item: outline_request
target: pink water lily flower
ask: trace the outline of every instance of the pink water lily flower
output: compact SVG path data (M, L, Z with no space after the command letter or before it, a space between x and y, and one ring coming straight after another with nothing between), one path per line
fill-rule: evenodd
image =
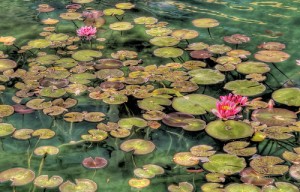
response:
M97 31L96 27L88 26L84 26L82 27L77 30L77 34L78 36L87 40L90 40L95 37L95 36L97 32Z
M229 95L224 96L220 96L220 100L223 101L228 101L226 100L236 103L236 105L244 106L248 100L248 98L246 97L244 97L240 95L235 95L230 93Z
M221 119L234 119L241 110L242 108L235 103L229 100L224 100L222 101L218 101L216 105L216 108L218 109L212 109L212 113Z
M84 18L95 19L96 19L104 15L104 13L102 11L98 10L92 10L88 11L83 11L82 15Z

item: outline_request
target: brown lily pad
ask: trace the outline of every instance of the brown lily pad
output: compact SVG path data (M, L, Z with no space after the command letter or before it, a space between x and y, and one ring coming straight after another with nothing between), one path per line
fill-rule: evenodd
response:
M257 59L257 60L265 62L269 62L273 63L282 62L286 60L290 57L290 55L282 51L265 50L263 50L258 52L253 56Z
M244 170L240 172L241 180L242 182L252 184L258 186L263 186L272 184L274 181L274 179L273 178L269 178L265 177L266 176L257 172L252 168L248 167L249 168L245 168Z
M199 164L199 158L195 156L190 152L179 152L174 155L173 160L176 164L183 166L194 166Z
M192 155L199 157L208 157L215 154L217 152L215 151L214 151L212 146L206 145L196 145L197 146L193 146L191 149L190 147L190 153L191 151Z
M241 141L232 141L234 142L227 143L223 148L223 150L229 154L231 154L239 156L245 156L245 157L254 155L257 151L256 147L251 147L247 148L250 144L249 142Z
M8 181L12 181L11 186L22 186L27 184L33 181L35 177L35 173L32 170L23 168L16 167L18 168L11 168L4 171L0 172L0 183L2 183Z
M285 165L277 165L285 162L281 158L273 156L262 156L254 159L250 162L250 166L257 172L261 174L270 175L282 175L288 171L289 169L289 167Z

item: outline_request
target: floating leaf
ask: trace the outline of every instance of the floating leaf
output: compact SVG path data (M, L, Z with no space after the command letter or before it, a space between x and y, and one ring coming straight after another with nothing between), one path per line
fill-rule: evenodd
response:
M45 129L39 129L35 130L32 134L33 137L39 137L39 139L49 139L55 136L55 132L53 130L44 128Z
M246 167L246 163L244 158L240 158L234 155L226 154L216 154L209 157L209 161L203 164L203 168L211 172L221 173L225 175L231 175L239 172L245 168Z
M218 26L220 24L217 20L210 18L199 18L201 19L196 19L192 21L193 25L197 27L204 28L210 28Z
M72 53L72 58L73 58L78 61L91 61L95 58L98 58L102 56L102 53L100 51L90 50L82 50L78 51L73 54Z
M271 62L273 63L282 62L286 60L290 57L290 55L282 51L265 50L263 50L258 52L253 56L257 59L257 60L265 62Z
M51 101L47 102L43 102L46 100L44 99L33 99L29 101L26 104L27 107L33 109L38 110L50 107L52 105Z
M57 187L61 184L63 183L63 178L59 176L54 175L50 179L48 175L41 175L37 177L34 181L34 185L41 188L52 189Z
M103 13L108 16L122 15L126 12L125 11L121 9L110 8L108 9L103 10Z
M186 39L185 40L189 39L193 39L197 37L199 34L198 32L194 30L184 29L178 29L180 30L176 30L172 32L171 36L176 38L180 40Z
M167 106L171 105L172 102L168 99L160 97L151 97L138 101L138 104L139 108L146 110L152 111L161 111L165 108L162 106Z
M12 115L14 112L14 108L12 106L8 105L0 105L0 118L6 117Z
M234 80L236 81L232 81L225 84L224 89L229 90L230 90L235 94L245 96L255 96L263 93L266 89L266 87L262 84L259 83L255 81L245 80Z
M92 129L87 132L90 134L86 135L81 135L81 138L86 141L93 142L99 142L104 140L108 137L108 133L105 131L96 129Z
M272 184L274 181L274 179L265 177L264 175L257 172L253 169L249 167L247 168L244 169L244 170L240 172L241 180L242 182L252 184L258 186L264 186Z
M283 89L276 90L276 91L272 93L272 97L276 102L290 106L295 106L299 107L300 105L300 89L298 88L281 88Z
M204 192L213 192L211 191L216 192L224 192L223 185L222 185L218 183L205 183L205 184L201 186L201 190Z
M75 179L75 184L69 181L69 180L60 185L59 189L60 191L61 192L96 192L97 190L97 185L94 181L87 179Z
M225 191L228 192L246 192L244 191L251 192L261 192L260 188L256 187L255 185L247 184L232 183L227 186L226 185Z
M157 23L158 21L156 18L152 17L137 17L139 18L135 18L134 21L136 24L142 24L149 25Z
M252 136L252 135L254 132L251 126L246 123L240 121L230 120L224 121L218 120L210 122L205 129L207 133L208 134L212 137L221 140L230 140L244 138Z
M215 154L216 152L217 151L213 151L213 147L208 145L195 145L197 146L192 146L194 147L190 148L190 153L191 151L192 155L199 157L208 157Z
M135 188L140 189L144 188L150 185L150 180L148 179L141 179L133 178L128 181L128 182L130 186Z
M93 159L92 157L88 157L86 158L82 161L82 165L87 168L92 169L99 169L103 168L107 166L108 162L105 158L101 157L96 157Z
M290 183L284 182L275 182L275 186L272 185L264 186L262 189L263 192L299 192L299 188L296 186Z
M286 109L280 108L274 108L272 109L258 109L253 112L251 118L253 121L257 121L263 124L265 124L269 126L282 126L289 125L296 121L297 116L296 115L295 113Z
M109 25L109 27L110 29L118 31L124 31L132 29L134 26L129 22L116 22Z
M0 183L1 183L8 181L12 181L11 186L20 186L25 185L33 181L35 177L35 173L32 170L18 167L19 168L11 168L4 171L0 172Z
M257 151L256 147L253 147L245 148L251 144L249 142L241 141L235 141L233 142L227 143L223 148L223 150L229 154L231 154L239 156L250 156L254 155Z
M224 81L225 79L225 75L216 70L206 69L197 69L189 71L189 75L192 76L191 82L202 85L207 85L216 84Z
M122 128L128 129L132 129L135 126L141 128L143 128L147 126L147 122L143 119L136 117L133 117L129 118L123 118L118 121L118 125Z
M15 68L17 65L18 64L14 61L9 59L0 59L0 72L1 72L11 69Z
M138 155L144 155L150 153L155 149L155 144L150 141L145 140L141 139L131 139L123 142L120 146L121 150L128 152L133 151L133 154Z
M148 165L144 165L143 168L136 168L134 171L134 173L137 177L142 178L147 178L147 179L155 177L156 175L160 175L164 173L164 169L161 167L157 165L151 164L146 164Z
M193 192L194 190L194 189L193 185L187 182L181 182L177 185L175 185L173 184L168 186L168 191L171 192Z
M32 48L40 49L48 47L52 44L52 42L48 40L44 39L35 39L37 40L32 40L28 42L28 46L30 46Z
M174 155L173 160L176 164L183 166L194 166L199 164L199 158L195 156L190 152L179 152Z
M300 163L300 147L296 147L298 148L293 148L296 153L291 152L289 151L285 151L282 155L284 159L295 164L299 165Z
M84 115L82 113L76 112L68 112L70 113L66 113L64 116L64 120L68 122L80 122L84 120Z
M15 131L12 136L13 138L21 140L26 140L31 138L31 134L35 131L31 129L19 129Z
M237 70L239 73L246 74L251 74L253 73L262 74L266 73L270 71L270 67L266 64L261 62L247 61L248 62L243 62L239 64L237 64Z
M178 44L179 42L179 40L177 38L168 36L161 36L159 37L155 37L151 39L150 38L150 43L154 45L163 47L166 46L173 46Z
M167 58L176 58L182 55L183 54L183 50L178 48L170 47L162 47L164 48L159 48L154 50L153 54L158 57Z
M0 123L0 138L3 137L7 136L13 133L16 129L13 125L6 123Z
M289 170L289 175L293 178L298 181L300 181L300 165L292 165Z
M38 156L53 155L55 155L59 153L59 148L58 148L54 146L39 146L41 147L37 147L34 151L34 154Z
M282 175L287 172L289 167L285 165L277 165L284 162L281 158L273 156L262 156L254 159L250 162L250 166L257 172L261 174L270 175Z

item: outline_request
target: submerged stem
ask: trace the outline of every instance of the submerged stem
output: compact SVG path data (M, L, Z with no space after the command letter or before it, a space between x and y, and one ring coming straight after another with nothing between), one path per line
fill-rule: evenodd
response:
M213 39L210 31L210 28L207 28L208 33L211 39Z

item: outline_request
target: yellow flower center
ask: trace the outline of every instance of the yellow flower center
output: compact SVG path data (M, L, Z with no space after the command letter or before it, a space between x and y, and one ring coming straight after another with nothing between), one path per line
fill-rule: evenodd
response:
M222 106L222 110L230 110L232 108L229 106Z

